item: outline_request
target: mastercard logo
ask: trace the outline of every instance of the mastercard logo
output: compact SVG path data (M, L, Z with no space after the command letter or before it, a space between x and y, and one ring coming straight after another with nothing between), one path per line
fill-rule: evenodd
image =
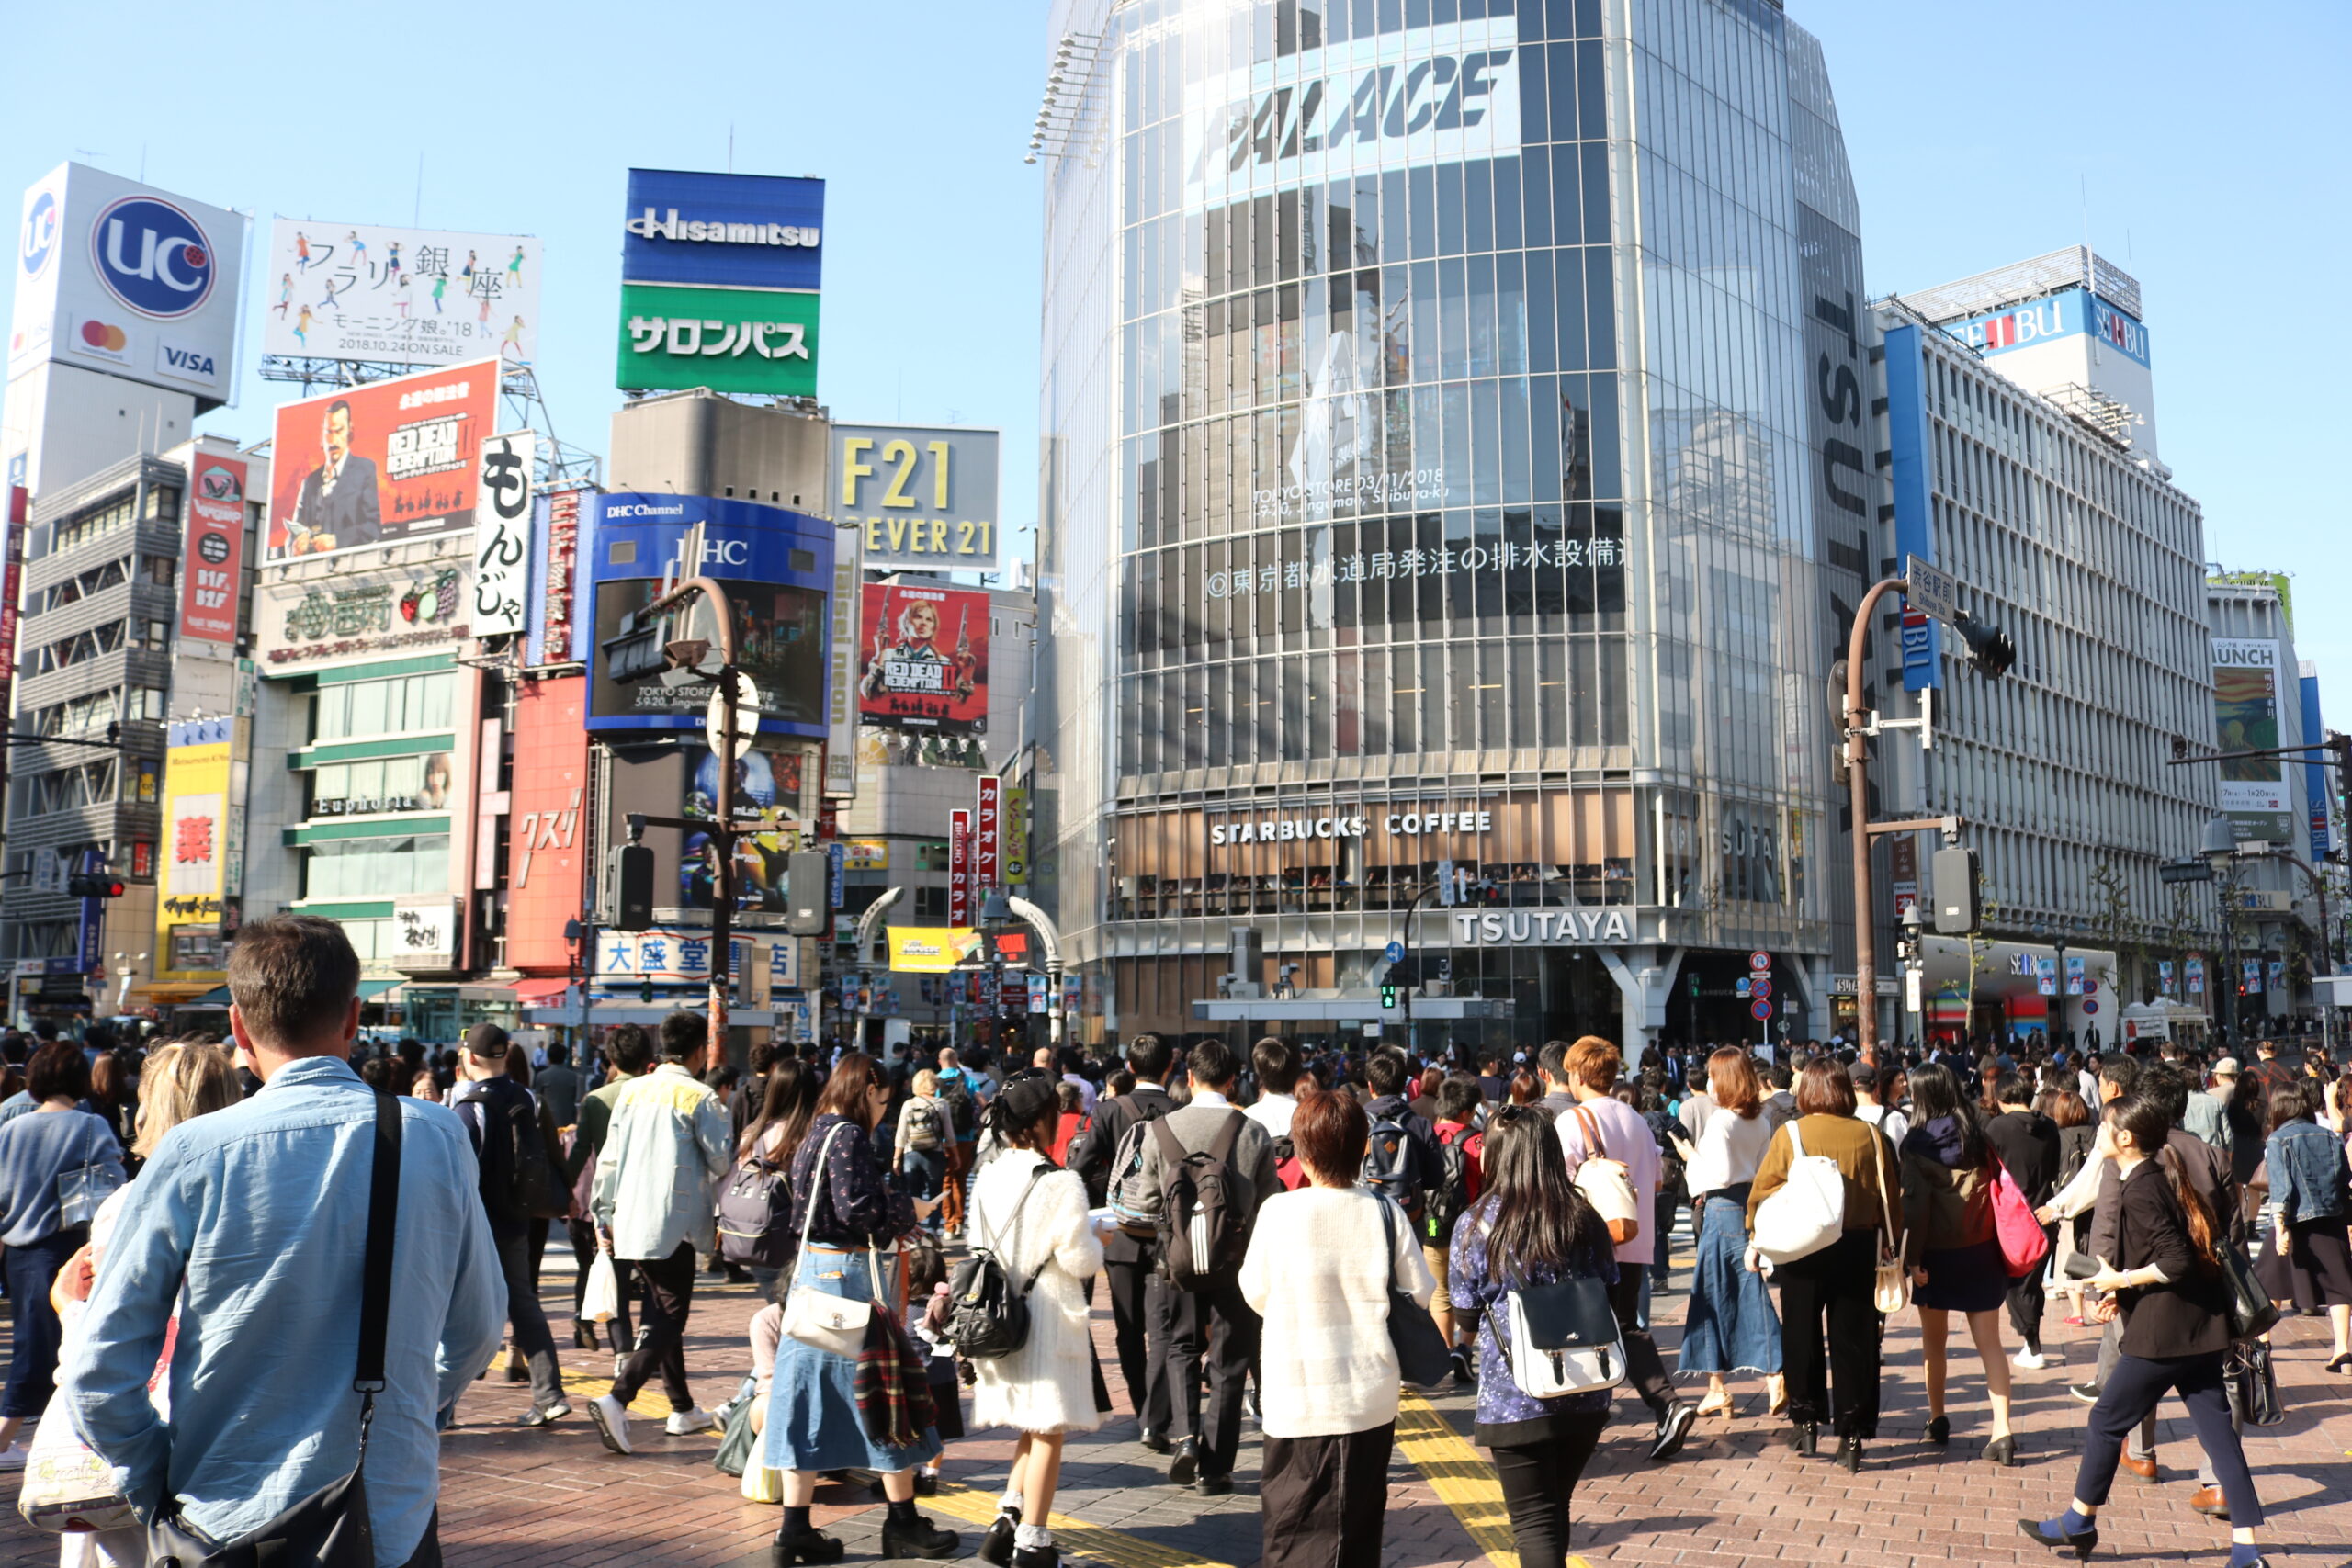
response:
M93 320L85 321L80 330L80 336L85 343L93 348L105 352L121 352L127 347L127 337L122 329L111 324Z

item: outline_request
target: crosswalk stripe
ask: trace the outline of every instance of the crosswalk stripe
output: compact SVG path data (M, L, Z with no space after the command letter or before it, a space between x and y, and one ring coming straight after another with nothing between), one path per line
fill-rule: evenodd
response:
M1496 1568L1520 1568L1499 1483L1492 1464L1424 1398L1408 1389L1402 1394L1396 1426L1396 1447L1453 1513L1470 1538ZM1591 1568L1585 1559L1572 1555L1566 1559L1568 1568Z
M1153 1541L1056 1513L1049 1516L1049 1526L1065 1558L1087 1558L1117 1568L1231 1568L1227 1564L1173 1545ZM924 1500L924 1506L966 1521L985 1525L993 1521L998 1514L998 1496L977 1489L943 1482L935 1496Z

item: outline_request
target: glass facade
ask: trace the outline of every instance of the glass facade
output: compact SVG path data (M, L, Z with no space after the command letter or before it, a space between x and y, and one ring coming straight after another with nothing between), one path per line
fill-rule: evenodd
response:
M1054 787L1041 803L1048 897L1114 1029L1186 1026L1182 1002L1215 993L1213 955L1168 978L1179 954L1221 955L1235 924L1261 928L1268 953L1358 986L1396 924L1421 949L1464 946L1443 905L1637 912L1589 965L1519 951L1458 965L1487 996L1520 996L1519 1035L1622 1001L1654 1032L1676 953L1710 945L1767 946L1826 983L1833 925L1826 679L1838 609L1860 596L1872 503L1863 499L1860 269L1852 197L1817 48L1757 0L1155 0L1113 5L1061 5L1069 134L1048 147L1043 582L1055 632L1041 688Z

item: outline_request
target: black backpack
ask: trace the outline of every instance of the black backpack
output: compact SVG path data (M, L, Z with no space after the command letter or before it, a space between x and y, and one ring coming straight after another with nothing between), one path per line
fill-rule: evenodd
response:
M1246 1119L1238 1110L1230 1112L1206 1149L1187 1153L1164 1117L1148 1124L1163 1156L1162 1201L1157 1220L1167 1279L1176 1289L1196 1292L1234 1278L1250 1239L1250 1220L1244 1182L1230 1162Z
M938 1094L948 1105L956 1139L959 1141L970 1141L977 1134L978 1122L977 1103L967 1078L961 1076L941 1081Z
M528 1091L506 1077L497 1077L467 1085L454 1103L478 1105L482 1119L482 1137L479 1156L481 1196L493 1220L518 1222L539 1214L551 1205L561 1202L562 1195L539 1134L537 1105ZM512 1093L502 1092L493 1085L502 1085Z
M1469 1189L1470 1156L1464 1145L1476 1134L1465 1129L1453 1141L1438 1138L1441 1176L1428 1203L1428 1235L1440 1247L1449 1247L1454 1226L1470 1206Z
M968 1359L993 1359L1013 1355L1024 1346L1031 1327L1027 1299L1045 1266L1045 1260L1016 1291L1000 1255L990 1246L980 1246L957 1264L950 1282L951 1314L946 1336L961 1356ZM1037 1166L1008 1221L1008 1230L1017 1238L1020 1214L1039 1179L1054 1168L1047 1162Z
M1391 1115L1372 1122L1361 1175L1363 1184L1390 1201L1417 1224L1425 1218L1424 1190L1428 1184L1428 1174L1421 1169L1422 1160L1408 1128L1399 1118Z
M785 1167L753 1155L736 1163L719 1194L717 1205L717 1251L723 1261L751 1267L780 1269L791 1260L795 1247L788 1174Z

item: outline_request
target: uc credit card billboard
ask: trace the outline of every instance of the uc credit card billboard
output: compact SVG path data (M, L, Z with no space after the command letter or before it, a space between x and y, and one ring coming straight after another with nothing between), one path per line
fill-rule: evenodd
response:
M6 368L11 379L42 361L55 361L197 396L199 412L227 402L233 388L241 266L249 220L245 217L72 162L59 165L26 191L21 213Z
M629 173L623 226L622 293L616 360L616 386L632 390L707 388L725 391L804 396L815 394L825 184L820 179L633 168Z
M741 501L650 492L580 496L579 550L592 585L592 611L573 620L573 657L586 663L590 675L587 728L594 729L701 729L713 690L707 682L667 687L653 674L623 685L609 679L602 643L618 635L622 615L653 602L666 568L694 525L706 525L704 556L697 573L724 582L734 610L738 663L761 694L763 732L824 739L829 611L835 531L831 524L788 509ZM708 636L707 621L691 635Z

